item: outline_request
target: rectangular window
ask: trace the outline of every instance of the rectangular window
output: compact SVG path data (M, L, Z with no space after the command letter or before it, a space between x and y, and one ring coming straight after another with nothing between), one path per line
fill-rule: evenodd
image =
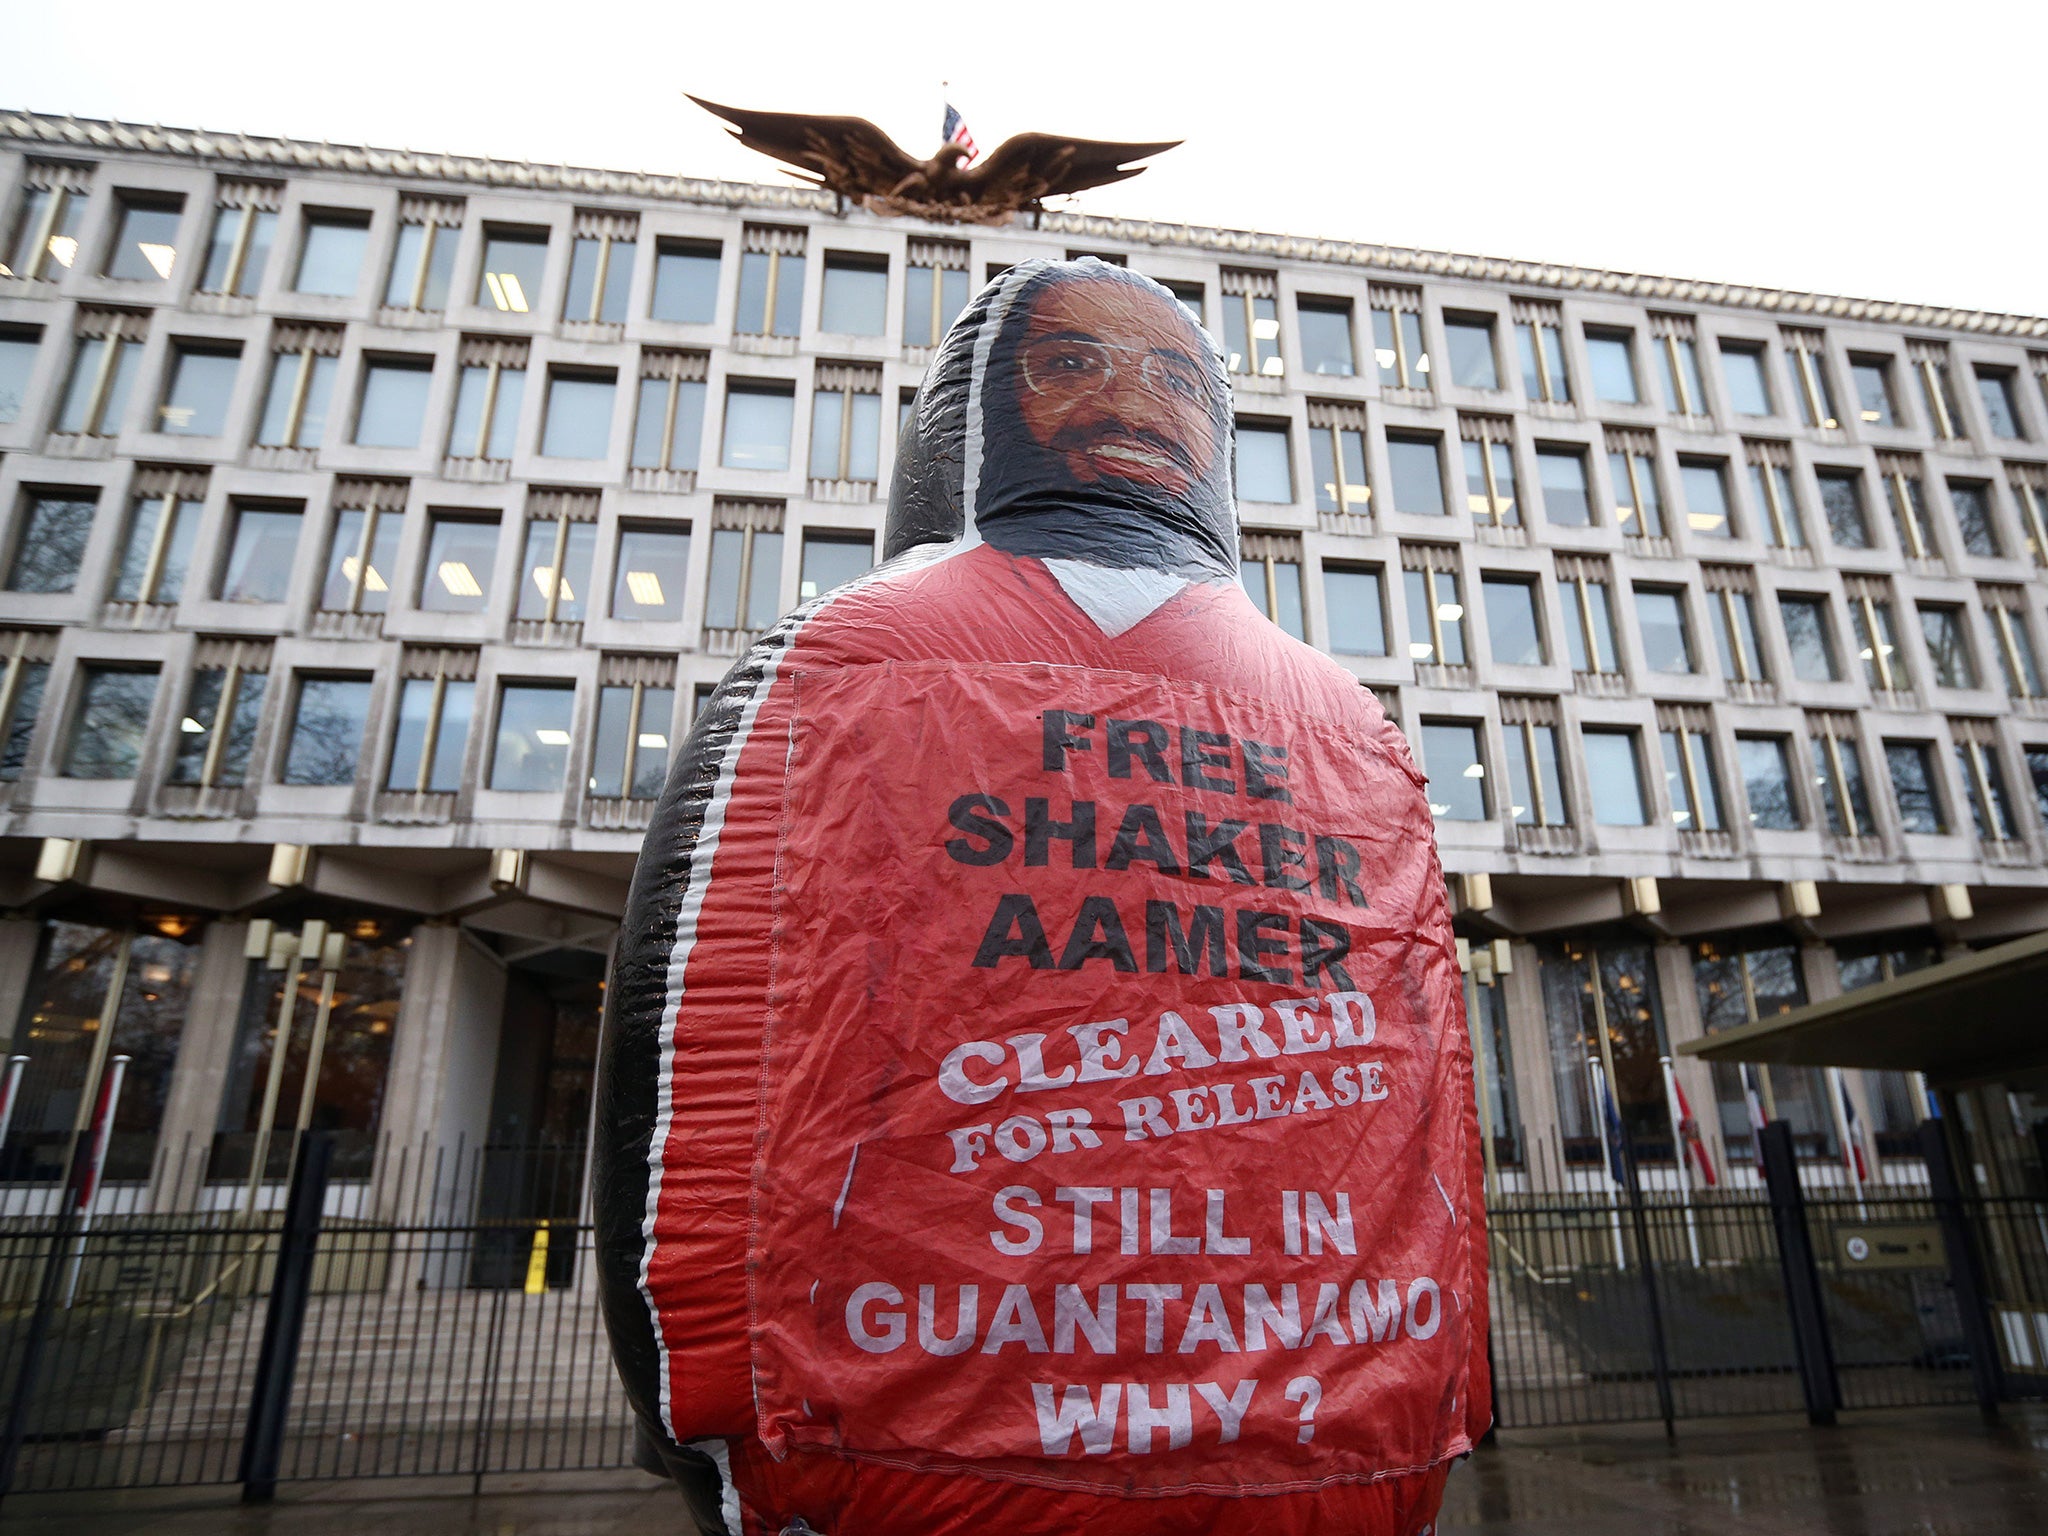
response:
M1822 332L1801 329L1788 329L1783 332L1785 361L1802 423L1809 428L1832 430L1840 425L1826 368Z
M1963 545L1967 553L1984 558L1998 558L2003 555L1992 507L1992 487L1987 481L1949 479L1947 486Z
M1499 527L1520 526L1521 519L1518 511L1510 423L1502 418L1461 418L1461 431L1468 509L1476 522Z
M1663 362L1663 375L1666 405L1673 414L1685 416L1708 414L1698 355L1695 323L1689 316L1662 314L1650 316L1652 333L1657 339Z
M342 298L355 295L369 236L369 217L364 214L344 212L308 212L305 217L299 259L292 287L297 293Z
M365 360L354 442L359 446L412 449L418 445L431 386L433 365L431 359L386 358Z
M516 612L517 619L554 623L580 622L585 618L596 539L596 496L559 495L559 504L550 511L545 500L530 509Z
M2043 696L2042 678L2028 624L2026 593L2024 588L1988 585L1980 589L1987 616L1991 623L2002 673L2008 693L2018 698L2039 698Z
M1608 459L1616 512L1616 525L1632 537L1658 539L1666 537L1666 526L1655 464L1654 443L1646 434L1609 432L1608 437Z
M853 364L819 363L814 387L808 474L811 479L871 483L878 480L881 411L880 368Z
M807 601L839 587L872 569L874 562L873 538L869 535L806 531L802 541L798 600Z
M497 724L488 783L493 791L534 792L559 792L566 784L576 688L570 683L507 683L501 687Z
M1724 383L1733 409L1738 415L1764 417L1774 414L1772 402L1764 367L1764 348L1758 343L1741 343L1724 340L1720 345Z
M1587 769L1586 787L1598 824L1610 826L1644 826L1650 823L1636 741L1636 730L1587 728L1582 733Z
M2048 745L2035 745L2024 748L2024 757L2035 795L2036 808L2044 824L2048 824ZM9 753L13 750L10 740Z
M1733 538L1734 532L1727 491L1726 461L1719 459L1680 459L1679 466L1688 527L1696 535L1715 538Z
M1805 682L1832 682L1841 679L1827 613L1827 598L1816 595L1780 595L1779 607L1795 678Z
M40 343L41 331L32 328L16 329L0 329L0 426L20 420Z
M29 161L25 167L23 195L0 275L31 281L51 281L74 266L91 185L90 167Z
M1288 428L1284 424L1239 418L1235 437L1235 458L1237 493L1240 501L1279 504L1291 503L1294 499Z
M665 471L694 470L699 467L707 389L708 359L702 353L662 352L643 349L631 463L633 467Z
M1852 716L1810 716L1813 771L1829 831L1838 836L1857 837L1874 835L1876 827L1871 811Z
M1879 465L1886 501L1902 551L1915 559L1929 559L1938 557L1929 530L1926 505L1916 456L1879 454Z
M1559 762L1557 726L1532 719L1527 709L1510 711L1509 701L1503 699L1503 732L1511 799L1510 812L1516 825L1561 826L1570 824L1569 808L1563 792ZM1509 713L1521 714L1517 720L1506 719Z
M403 491L398 489L391 506L342 506L337 512L319 603L320 611L348 613L381 613L387 611L390 599L389 582L395 572L399 545L403 530Z
M1830 540L1843 548L1866 549L1870 547L1870 534L1862 497L1860 472L1853 470L1834 470L1820 469L1815 472Z
M620 529L611 613L620 620L679 622L689 565L690 537L688 528L626 526Z
M1860 419L1863 423L1891 427L1898 425L1898 416L1891 378L1891 360L1883 356L1851 354L1849 359L1853 385L1857 399Z
M1411 660L1424 665L1465 666L1468 660L1465 632L1465 614L1457 571L1424 566L1405 570L1405 596L1410 634L1409 653ZM1405 557L1428 559L1436 556L1436 551L1418 551L1411 547L1403 550ZM1455 551L1445 551L1441 558L1455 559Z
M399 696L398 719L385 781L387 791L416 794L453 793L461 789L463 764L474 711L475 681L469 676L451 676L443 652L432 676L406 677ZM472 660L463 670L474 670Z
M1952 440L1961 436L1961 415L1952 386L1947 346L1942 343L1909 339L1907 345L1913 371L1919 382L1924 406L1933 432L1939 439Z
M588 789L591 795L607 798L653 799L659 796L666 781L675 697L673 688L637 683L601 686Z
M484 248L473 303L504 313L525 314L539 301L545 277L549 240L547 231L487 227L484 233Z
M340 328L280 324L273 329L271 370L255 440L260 447L317 448L324 437L343 336Z
M658 239L650 317L655 320L691 324L709 324L715 319L723 247L714 242L699 242Z
M1356 371L1352 334L1352 306L1346 299L1305 298L1298 299L1298 324L1302 347L1302 366L1306 372L1318 375L1352 377Z
M780 586L783 540L778 509L772 513L774 526L764 526L770 518L756 511L739 519L741 526L718 527L712 534L704 626L713 630L761 630L771 623L781 611Z
M1555 305L1529 300L1515 300L1512 307L1524 390L1529 401L1566 405L1572 399L1561 334L1561 310Z
M1366 470L1365 419L1363 408L1346 403L1311 401L1308 407L1308 433L1317 511L1364 515L1369 511L1371 491Z
M1714 615L1716 636L1724 679L1733 682L1764 682L1768 679L1757 629L1754 597L1750 590L1729 585L1717 585L1709 581L1709 603Z
M1923 604L1918 607L1923 635L1938 686L1968 690L1978 686L1978 677L1968 642L1964 612L1960 606Z
M969 301L968 247L957 242L913 239L909 242L908 261L905 271L904 345L920 347L936 346ZM1197 321L1199 325L1199 294L1197 298Z
M600 460L608 457L616 379L615 372L573 371L551 368L548 372L548 387L541 445L542 457Z
M1887 740L1884 744L1885 755L1903 830L1910 833L1942 834L1948 830L1938 784L1933 744L1928 742Z
M766 381L733 381L728 384L720 463L725 467L769 471L786 471L789 466L789 449L794 397L794 384Z
M173 273L177 252L177 242L182 213L182 199L118 193L116 231L103 272L109 278L143 281L168 281Z
M1240 583L1258 611L1296 639L1305 639L1301 564L1298 541L1277 539L1270 536L1247 536L1241 542Z
M282 777L284 784L342 786L354 782L362 754L373 680L364 675L323 676L301 674Z
M1339 655L1386 656L1387 650L1381 571L1377 568L1335 566L1327 563L1323 564L1324 602L1331 651Z
M1793 486L1790 451L1784 443L1747 441L1744 445L1751 492L1756 505L1763 513L1765 535L1774 547L1788 549L1805 547L1803 527Z
M744 229L744 248L739 276L735 329L739 334L793 336L800 334L806 259L804 230L750 225Z
M1273 274L1227 270L1222 273L1222 300L1226 362L1229 373L1278 377L1284 373L1277 305L1277 283Z
M479 517L431 513L426 558L423 562L418 607L425 612L468 613L481 612L487 604L487 584L491 581L499 534L499 523L496 517Z
M43 636L17 631L7 644L8 654L4 672L0 672L0 782L17 782L27 765L34 729L46 689L50 657L54 652L54 636Z
M1641 393L1633 353L1633 331L1597 329L1589 327L1585 333L1585 344L1596 399L1604 403L1641 404Z
M1420 729L1421 765L1429 780L1427 789L1432 815L1443 820L1475 822L1485 821L1489 815L1480 724L1476 722L1424 720Z
M569 276L564 301L564 321L621 325L625 322L637 244L637 216L581 212L576 215Z
M1691 673L1695 671L1682 590L1637 586L1634 592L1646 666L1652 671L1666 673Z
M1579 448L1538 448L1536 457L1546 519L1556 526L1585 527L1592 523L1592 510L1584 453Z
M828 251L825 256L819 328L822 332L838 335L880 336L885 332L888 279L887 257Z
M2013 375L2010 370L1978 366L1973 370L1987 423L1993 436L2002 439L2022 439L2025 435L2020 424L2013 383Z
M524 341L484 337L464 337L458 353L461 365L447 447L447 457L505 462L515 455L530 347Z
M121 429L148 324L147 317L108 311L80 311L78 315L78 341L55 428L56 432L92 436L116 436Z
M1564 616L1568 652L1574 672L1618 674L1620 670L1616 649L1609 582L1575 562L1569 567L1561 560L1558 571L1559 596Z
M158 410L158 430L164 434L198 437L217 437L222 434L240 360L240 349L174 342L164 396Z
M90 664L81 667L77 698L60 773L67 778L102 780L134 779L138 771L158 681L158 670Z
M275 235L281 189L274 185L255 183L222 183L198 291L244 297L258 293Z
M1736 737L1738 759L1743 777L1750 825L1767 830L1796 830L1804 825L1794 787L1789 739L1783 736L1740 736Z
M1881 583L1870 579L1852 579L1847 585L1852 639L1864 668L1866 684L1874 690L1899 692L1910 685L1903 658L1899 651L1891 604Z
M1977 838L1984 842L2014 842L2020 837L2001 768L1994 721L1951 721L1957 759Z
M1438 516L1447 515L1440 455L1440 439L1433 435L1401 435L1389 433L1387 440L1393 507L1396 512Z
M1383 387L1422 390L1430 389L1430 359L1423 342L1420 290L1410 288L1374 284L1371 293L1374 352L1379 381Z
M19 593L56 594L72 592L81 569L96 510L96 492L76 491L28 492L17 515L14 547L6 590Z
M1680 726L1659 731L1666 785L1673 825L1683 831L1720 831L1723 827L1719 791L1709 741L1706 731Z
M2026 548L2036 566L2048 568L2048 466L2008 462L2006 466L2009 486L2021 517Z
M1548 659L1540 623L1534 577L1482 576L1482 590L1493 662L1500 665L1533 666L1546 664Z
M238 787L245 783L267 686L266 674L231 661L222 666L201 666L193 672L183 714L179 718L175 752L168 783L205 788Z
M386 307L421 312L440 312L447 308L464 209L461 202L403 195L400 201L400 225L382 301Z
M203 479L182 488L199 494L180 494L180 490L167 488L160 493L140 495L135 499L120 563L111 594L113 601L173 605L181 600L202 510Z
M1445 314L1444 330L1452 384L1460 387L1481 390L1496 390L1501 387L1494 345L1493 322L1488 316Z
M218 596L224 601L251 603L283 602L289 590L303 514L298 507L256 504L236 504L233 515L234 530Z

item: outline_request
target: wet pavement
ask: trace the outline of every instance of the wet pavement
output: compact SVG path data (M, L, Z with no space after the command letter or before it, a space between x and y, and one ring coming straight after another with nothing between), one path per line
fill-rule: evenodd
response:
M2048 1533L2048 1407L2010 1407L1994 1422L1965 1409L1863 1414L1838 1429L1816 1431L1797 1418L1682 1421L1676 1445L1667 1443L1658 1425L1506 1433L1454 1472L1440 1528L1442 1536L1694 1536L1769 1532L1792 1536L2032 1536ZM5 1526L26 1536L610 1536L675 1532L679 1524L673 1493L641 1474L499 1481L479 1499L447 1482L286 1485L273 1506L245 1509L228 1489L106 1495L16 1496L5 1503Z

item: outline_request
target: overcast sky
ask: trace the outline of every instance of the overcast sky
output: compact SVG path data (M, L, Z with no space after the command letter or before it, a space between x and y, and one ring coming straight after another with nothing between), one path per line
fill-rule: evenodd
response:
M2048 8L2037 0L1822 4L1809 0L1724 0L1710 7L1631 3L1181 6L900 4L895 1L436 5L366 0L335 8L217 0L199 8L117 0L71 5L12 5L0 55L0 105L91 117L744 180L780 180L773 163L734 144L681 91L741 105L868 116L920 157L936 147L944 80L984 151L1014 131L1187 141L1136 181L1082 195L1082 210L2048 315L2042 59L2048 58Z

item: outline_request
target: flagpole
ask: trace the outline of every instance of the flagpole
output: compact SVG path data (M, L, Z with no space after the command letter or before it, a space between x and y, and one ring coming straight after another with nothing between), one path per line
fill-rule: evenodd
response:
M1610 1145L1607 1129L1607 1092L1599 1059L1589 1054L1587 1064L1592 1089L1593 1111L1599 1134L1602 1172L1610 1195L1610 1218L1614 1251L1618 1270L1627 1269L1619 1209L1619 1199L1613 1176Z
M1845 1166L1856 1200L1859 1220L1868 1220L1868 1213L1864 1198L1863 1181L1857 1166L1856 1149L1852 1141L1845 1100L1846 1084L1840 1067L1823 1068L1828 1083L1834 1122Z
M1673 1060L1668 1055L1659 1057L1673 1135L1674 1150L1691 1260L1695 1268L1700 1267L1701 1259L1695 1213L1693 1207L1690 1156L1683 1129L1685 1116L1681 1113Z

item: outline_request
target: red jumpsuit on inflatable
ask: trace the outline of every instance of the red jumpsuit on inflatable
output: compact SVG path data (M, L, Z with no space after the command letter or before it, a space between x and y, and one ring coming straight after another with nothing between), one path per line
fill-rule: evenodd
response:
M786 617L735 667L685 744L642 854L610 994L599 1116L598 1208L604 1306L623 1380L703 1530L902 1536L932 1531L1419 1534L1432 1528L1447 1468L1489 1421L1480 1153L1459 981L1423 783L1396 728L1350 674L1266 621L1238 585L1229 388L1208 342L1165 289L1092 260L1013 267L971 305L940 348L900 448L883 566Z

